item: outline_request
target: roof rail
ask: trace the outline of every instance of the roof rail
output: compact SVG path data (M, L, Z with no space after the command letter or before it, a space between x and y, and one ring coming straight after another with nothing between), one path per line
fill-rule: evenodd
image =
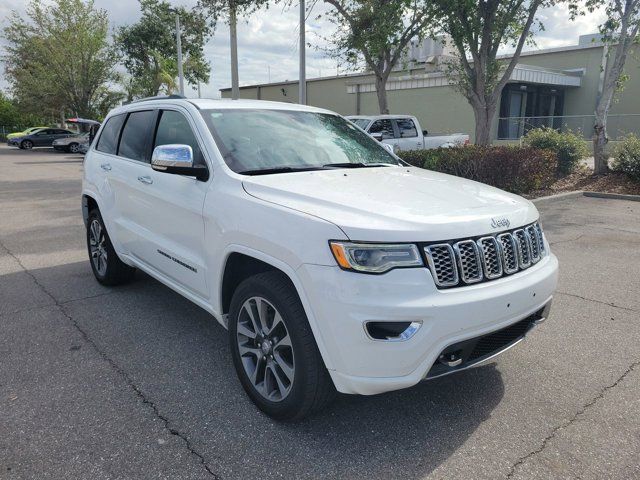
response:
M182 99L186 99L187 97L177 94L170 94L172 95L162 96L154 96L133 100L132 101L123 103L123 105L125 105L142 102L146 101L157 100L163 100Z

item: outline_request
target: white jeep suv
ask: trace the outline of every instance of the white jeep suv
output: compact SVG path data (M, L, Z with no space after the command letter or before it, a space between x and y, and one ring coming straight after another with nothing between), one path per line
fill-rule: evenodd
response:
M234 366L245 391L261 410L278 419L297 420L326 404L338 392L369 395L409 387L421 381L469 368L517 344L533 326L546 318L557 281L558 264L542 232L536 207L525 199L476 182L410 167L341 116L318 108L259 101L193 100L168 96L135 102L111 111L85 157L82 202L91 266L99 283L113 286L129 280L139 268L209 312L228 330Z

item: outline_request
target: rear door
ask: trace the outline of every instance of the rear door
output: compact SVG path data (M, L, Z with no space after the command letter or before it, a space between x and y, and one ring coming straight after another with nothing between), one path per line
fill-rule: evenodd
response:
M398 151L407 150L415 150L422 149L424 146L423 139L414 120L410 118L398 118L394 120L398 133Z
M119 156L136 156L135 173L128 178L129 191L126 204L121 207L135 234L135 241L131 242L129 247L132 254L150 267L173 280L202 298L208 297L206 285L206 265L204 261L204 224L202 211L208 183L199 181L194 178L155 171L150 167L150 160L153 149L157 146L171 144L185 144L191 146L194 154L194 163L206 164L199 141L187 112L175 107L160 110L152 119L153 125L146 127L135 122L148 122L147 118L130 116L124 127L120 144ZM148 136L149 145L133 144L140 135ZM146 152L143 161L137 151Z

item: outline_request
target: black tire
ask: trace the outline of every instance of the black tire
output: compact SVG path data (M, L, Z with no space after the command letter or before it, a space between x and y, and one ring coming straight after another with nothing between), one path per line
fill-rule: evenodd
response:
M135 273L135 268L129 266L120 260L114 249L101 216L99 210L93 209L89 214L86 232L87 247L89 256L90 264L95 277L99 283L108 286L115 286L129 282L133 277ZM106 261L103 260L98 266L92 256L92 249L91 230L94 222L98 222L100 226L102 235L98 235L102 240L102 249L106 254Z
M79 144L77 143L70 143L67 148L67 152L72 153L78 153L79 151Z
M276 270L255 275L243 281L234 292L229 311L229 336L233 362L240 381L245 391L258 408L275 419L285 421L298 421L328 405L336 395L336 390L322 359L302 305L294 287L286 275ZM275 308L282 318L289 335L295 361L295 368L289 392L286 397L278 401L271 401L261 394L253 384L246 371L241 359L237 334L242 306L253 297L262 297Z
M29 140L23 140L20 145L20 148L23 149L29 150L33 148L33 142Z

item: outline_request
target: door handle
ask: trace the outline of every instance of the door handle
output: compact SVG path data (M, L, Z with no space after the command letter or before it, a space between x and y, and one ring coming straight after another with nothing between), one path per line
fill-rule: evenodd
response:
M153 180L148 176L139 176L138 179L141 183L148 184L152 184L153 182Z
M110 164L108 163L104 163L99 166L105 171L111 171L112 168Z

